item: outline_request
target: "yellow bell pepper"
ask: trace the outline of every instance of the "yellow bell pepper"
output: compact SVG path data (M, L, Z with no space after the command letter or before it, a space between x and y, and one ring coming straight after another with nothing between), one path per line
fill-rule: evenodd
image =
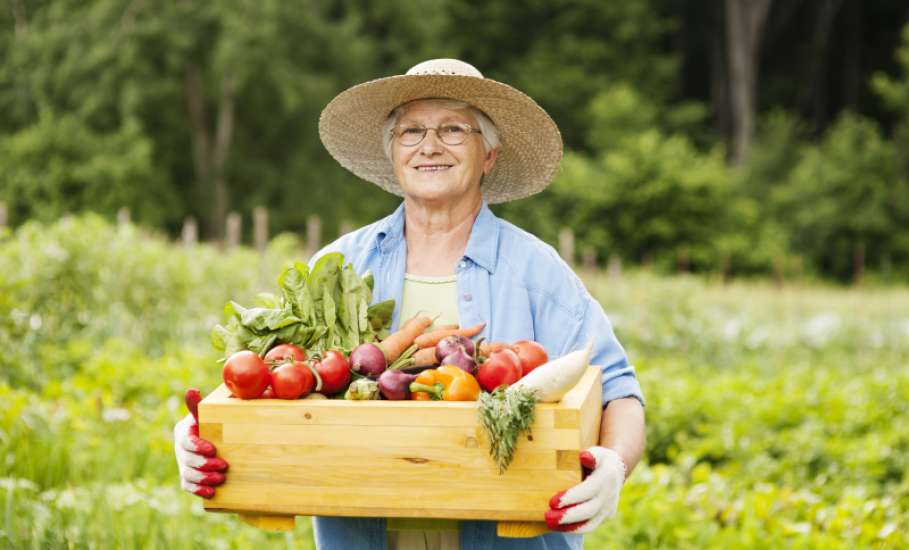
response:
M444 365L438 368L422 371L410 385L413 400L474 401L478 399L480 392L480 387L476 379L469 373L453 365Z

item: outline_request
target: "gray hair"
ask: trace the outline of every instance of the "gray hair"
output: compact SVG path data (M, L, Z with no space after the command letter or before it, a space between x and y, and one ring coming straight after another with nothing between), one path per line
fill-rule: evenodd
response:
M453 110L460 110L468 112L477 122L486 152L499 147L500 141L498 128L484 113L475 107L463 101L443 98L433 98L414 100L415 101L429 101L440 107ZM392 138L392 130L396 125L401 115L409 104L413 101L398 106L390 113L383 126L382 135L384 151L387 158L391 160Z

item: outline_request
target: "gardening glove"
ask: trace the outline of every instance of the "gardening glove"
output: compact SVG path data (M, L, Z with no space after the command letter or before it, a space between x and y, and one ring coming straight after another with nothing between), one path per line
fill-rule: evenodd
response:
M612 450L601 446L594 446L580 453L580 459L585 475L584 480L579 484L565 491L559 492L550 499L550 508L545 515L545 521L551 530L578 533L587 533L592 531L606 519L611 517L616 513L620 491L624 483L626 468L624 462L618 454Z
M198 404L201 399L201 395L198 389L188 389L185 396L185 401L190 414L178 422L174 428L174 443L175 453L181 480L181 487L185 490L203 498L211 498L215 491L214 487L224 482L228 464L223 459L216 457L216 450L213 444L199 437L198 432Z

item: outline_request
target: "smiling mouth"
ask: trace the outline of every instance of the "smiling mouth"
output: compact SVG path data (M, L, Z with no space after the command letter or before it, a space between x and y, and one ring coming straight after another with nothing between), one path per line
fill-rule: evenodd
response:
M449 169L453 165L442 164L444 165L421 165L414 168L420 172L434 172L441 171Z

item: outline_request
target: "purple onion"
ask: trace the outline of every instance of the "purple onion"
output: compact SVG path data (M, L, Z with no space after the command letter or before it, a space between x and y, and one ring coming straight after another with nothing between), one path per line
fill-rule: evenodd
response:
M385 356L383 352L377 345L370 343L364 343L353 349L349 357L350 364L353 371L371 378L376 378L386 370L387 364Z
M468 355L473 356L475 352L474 344L472 340L466 337L458 335L451 335L440 340L436 346L435 351L436 358L440 363L449 355L458 351L461 347Z
M456 351L446 356L442 361L441 365L453 365L463 370L472 375L476 375L477 371L477 366L473 356L467 353L464 347L459 347Z
M417 375L413 374L408 374L399 370L387 370L378 377L378 387L381 394L388 400L407 400L410 396L409 385L416 379Z

